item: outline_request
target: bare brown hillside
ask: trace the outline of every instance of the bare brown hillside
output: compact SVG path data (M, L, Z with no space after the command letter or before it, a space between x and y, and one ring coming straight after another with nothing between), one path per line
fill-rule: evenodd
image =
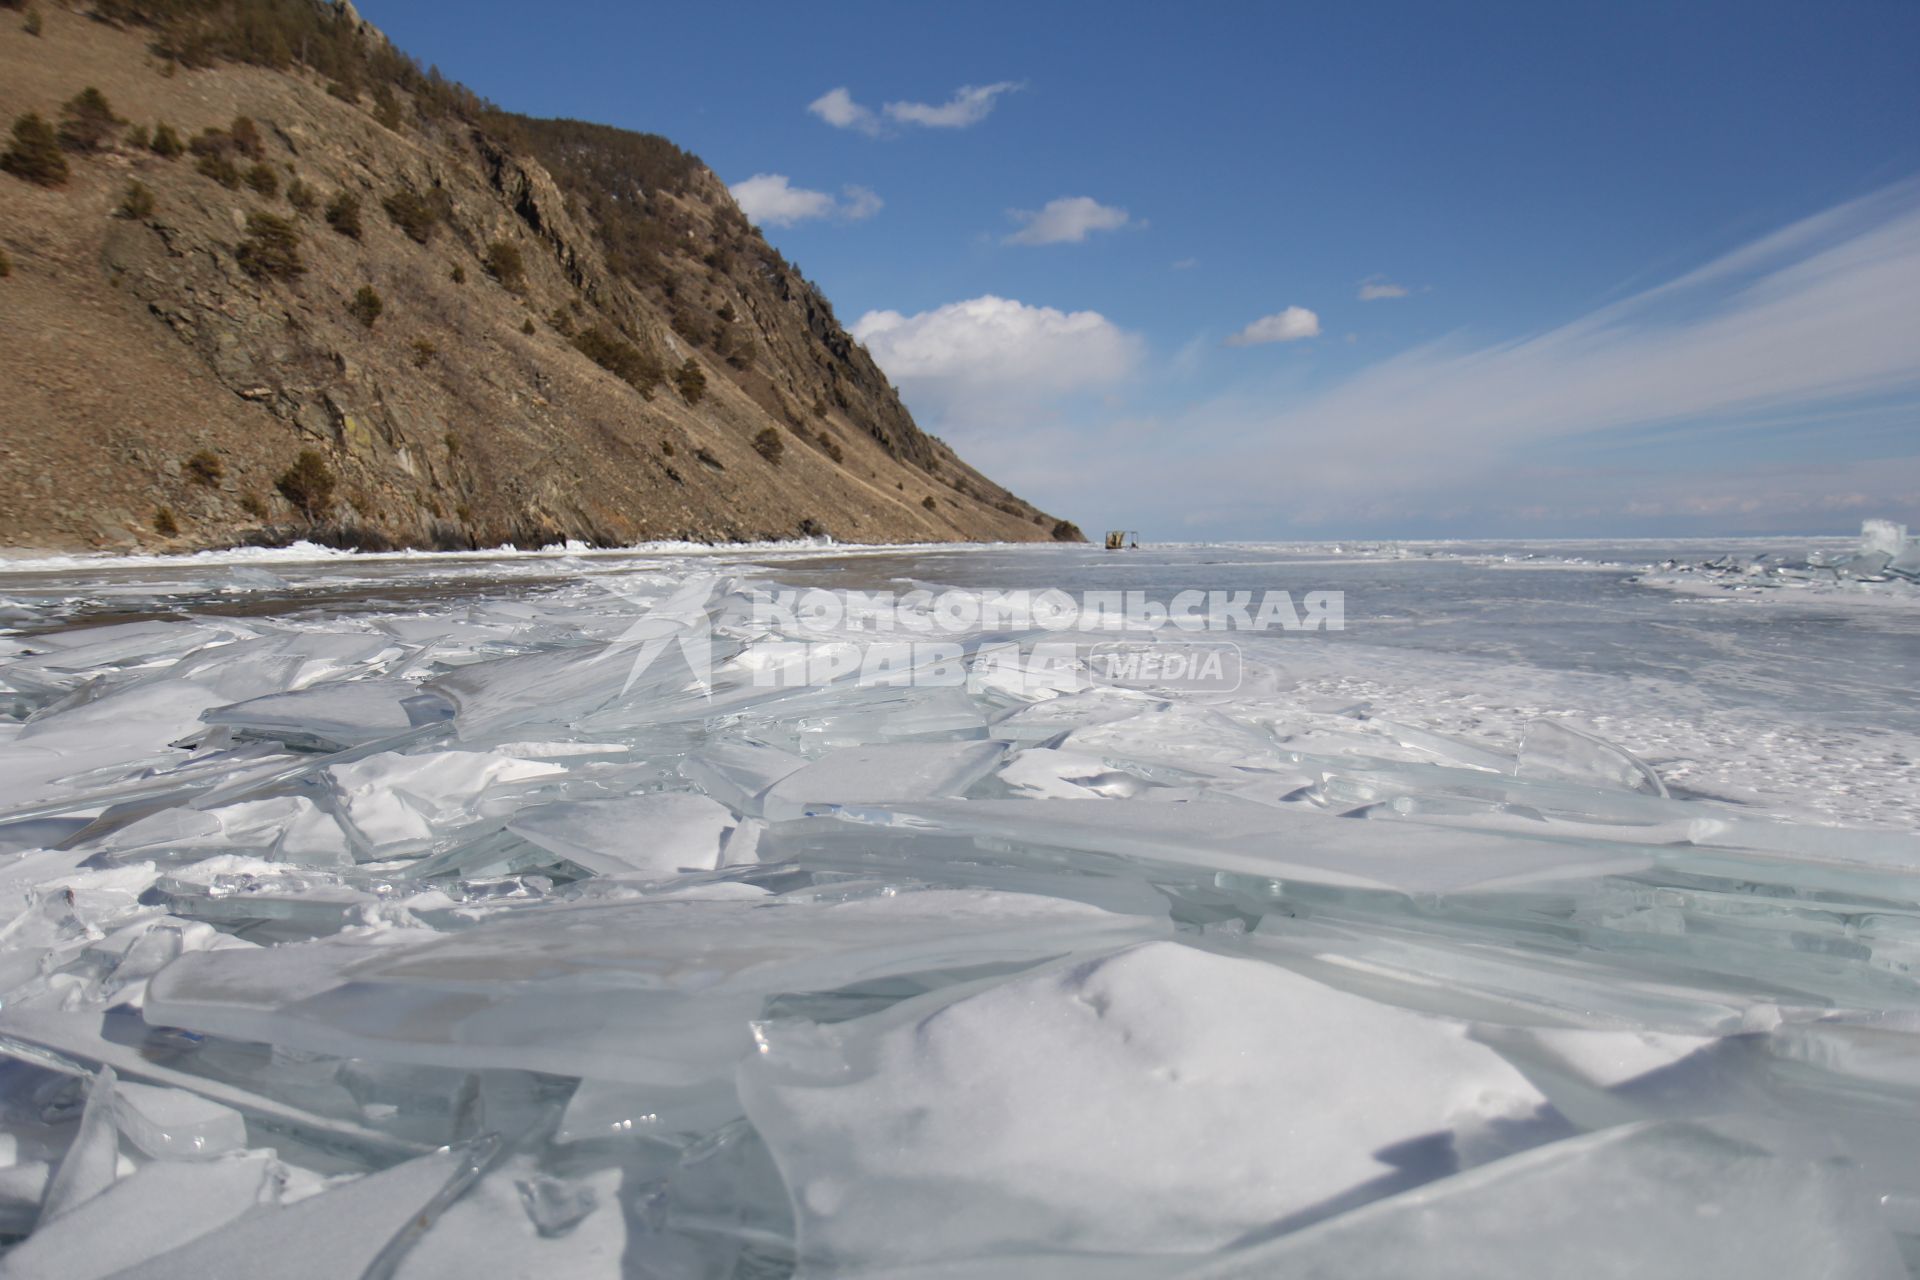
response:
M608 544L676 536L709 541L829 534L842 540L1046 539L1079 535L969 468L942 442L922 432L825 300L743 218L719 178L665 140L572 122L527 121L476 104L455 85L404 77L398 83L342 84L299 58L271 53L262 65L177 49L179 28L162 28L130 3L79 9L39 0L35 36L20 10L0 8L0 122L32 114L63 128L63 108L92 86L106 99L67 108L64 182L0 172L0 543L47 548L181 548L314 536L362 545L487 546L565 538ZM380 42L348 8L317 4L324 32ZM246 17L250 5L228 2L219 21ZM162 123L188 148L168 157Z

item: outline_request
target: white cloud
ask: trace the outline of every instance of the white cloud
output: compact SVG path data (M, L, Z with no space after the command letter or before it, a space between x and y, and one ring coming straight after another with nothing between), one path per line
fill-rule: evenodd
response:
M883 207L882 199L871 190L860 186L848 186L843 189L845 200L838 200L829 193L794 187L787 176L776 174L757 174L728 188L744 214L754 223L764 226L788 226L803 220L833 217L853 221L871 217Z
M1179 271L1189 270L1198 265L1198 259L1193 257L1187 257L1175 261L1171 263L1171 269Z
M837 206L834 198L828 193L792 187L788 177L776 174L758 174L746 180L732 185L730 191L736 202L751 221L761 225L785 226L801 220L831 216Z
M902 101L886 103L879 113L856 101L846 86L833 88L809 104L808 111L833 127L854 130L873 136L882 135L888 124L932 128L959 129L978 124L990 114L999 96L1025 88L1023 83L1010 81L981 86L963 86L944 104L932 104Z
M863 220L876 214L884 205L884 201L871 189L856 185L848 185L842 189L845 199L841 209L841 216L849 220Z
M1864 396L1920 391L1920 346L1913 341L1913 299L1920 295L1920 183L1908 183L1813 217L1669 282L1531 338L1476 349L1449 343L1422 347L1376 365L1271 423L1279 433L1314 432L1338 424L1341 436L1368 452L1384 447L1459 454L1464 448L1494 450L1583 435L1793 409Z
M1018 82L1000 82L984 86L962 86L948 102L938 105L907 102L892 102L884 105L886 117L897 122L935 128L965 128L983 121L992 110L999 95L1021 89L1024 85Z
M1408 295L1409 290L1405 287L1379 276L1373 276L1361 282L1358 292L1358 300L1367 301L1402 298Z
M1321 331L1318 315L1305 307L1289 306L1280 312L1260 318L1225 340L1227 346L1240 347L1293 341L1318 336Z
M836 128L849 128L873 135L880 132L881 122L872 110L854 101L849 90L845 86L832 89L808 105L808 111Z
M1129 215L1125 209L1102 205L1090 197L1061 197L1050 201L1039 211L1009 210L1009 216L1024 224L1021 230L1006 237L1005 243L1027 245L1083 242L1091 231L1115 230L1129 225Z
M1396 531L1427 520L1479 533L1502 527L1619 532L1631 519L1696 520L1704 531L1804 527L1870 514L1912 512L1920 498L1920 440L1910 428L1920 408L1920 346L1913 341L1913 300L1920 295L1920 182L1911 181L1811 217L1658 286L1536 335L1493 344L1432 343L1375 363L1325 390L1308 391L1284 368L1162 421L1123 459L1088 448L1049 492L1011 468L995 475L1050 506L1072 510L1077 502L1121 503L1143 521L1210 503L1217 530L1252 534L1293 526ZM1069 434L1094 439L1092 423Z
M852 336L866 345L880 367L900 386L915 410L940 415L972 412L991 405L1022 405L1036 397L1058 396L1117 383L1127 377L1142 358L1143 343L1095 311L1068 312L985 295L909 316L895 311L869 311L853 325Z

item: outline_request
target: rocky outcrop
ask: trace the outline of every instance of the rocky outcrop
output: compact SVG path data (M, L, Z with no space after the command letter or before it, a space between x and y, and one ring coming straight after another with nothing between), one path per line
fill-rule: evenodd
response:
M0 407L0 541L36 547L192 547L307 536L371 545L465 546L575 539L609 545L656 538L727 540L826 534L845 540L1042 539L1078 533L994 484L921 430L823 296L750 227L717 177L661 138L448 106L433 84L344 86L307 67L171 61L152 28L47 7L39 37L0 23L0 119L35 111L50 119L83 87L98 86L126 124L96 151L73 155L65 185L43 186L0 174L0 239L13 269L0 283ZM280 484L303 450L318 454L332 489L319 497ZM202 152L165 157L150 142L163 121Z

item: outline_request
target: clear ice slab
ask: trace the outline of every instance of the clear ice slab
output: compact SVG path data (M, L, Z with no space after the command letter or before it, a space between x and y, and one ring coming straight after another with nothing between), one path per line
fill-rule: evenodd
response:
M979 799L841 805L834 814L850 824L909 827L981 837L1014 844L1082 850L1174 866L1327 885L1418 893L1462 892L1629 873L1645 869L1652 861L1640 850L1603 844L1533 840L1507 833L1471 833L1407 825L1337 820L1310 810L1288 810L1226 799L1160 804L1128 800L1034 799Z
M1668 793L1655 771L1630 753L1594 734L1557 720L1535 719L1527 724L1515 769L1515 775L1570 779L1663 797Z
M423 694L416 684L396 679L372 679L333 681L285 693L275 693L205 711L201 718L208 724L223 726L247 736L275 740L291 747L325 751L340 750L390 737L429 720L450 718L453 707L431 694Z
M149 983L144 1011L148 1022L337 1055L462 1068L513 1068L644 1084L689 1085L723 1076L751 1044L749 1025L771 995L825 991L892 976L952 968L1030 963L1082 948L1116 944L1161 932L1165 923L1038 896L930 889L833 899L704 898L526 908L450 934L332 939L280 946L263 953L206 952L182 957Z
M285 1280L359 1280L387 1255L397 1265L412 1234L431 1225L437 1200L471 1180L473 1154L457 1148L429 1155L345 1183L287 1205L259 1205L217 1229L115 1273L127 1280L205 1280L210 1276L254 1274L270 1258L272 1274Z
M1900 1280L1908 1274L1894 1241L1843 1159L1772 1153L1765 1128L1737 1124L1654 1123L1610 1129L1511 1157L1180 1273L1181 1280L1403 1280L1529 1280L1546 1274L1645 1280L1695 1280L1700 1277L1819 1276L1837 1280Z
M589 873L600 876L670 877L686 870L709 870L718 864L725 838L735 825L731 811L707 797L690 793L656 793L616 799L589 800L532 806L516 812L507 829Z

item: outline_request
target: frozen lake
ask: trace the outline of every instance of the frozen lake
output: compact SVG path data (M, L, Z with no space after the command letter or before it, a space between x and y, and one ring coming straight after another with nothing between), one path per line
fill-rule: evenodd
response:
M905 548L773 547L369 558L297 551L0 564L0 1226L20 1274L238 1274L267 1249L317 1256L317 1274L1116 1276L1540 1274L1544 1248L1585 1240L1637 1275L1902 1275L1920 1252L1920 629L1919 588L1729 569L1701 584L1674 574L1731 552L1762 567L1852 545L1781 542Z

